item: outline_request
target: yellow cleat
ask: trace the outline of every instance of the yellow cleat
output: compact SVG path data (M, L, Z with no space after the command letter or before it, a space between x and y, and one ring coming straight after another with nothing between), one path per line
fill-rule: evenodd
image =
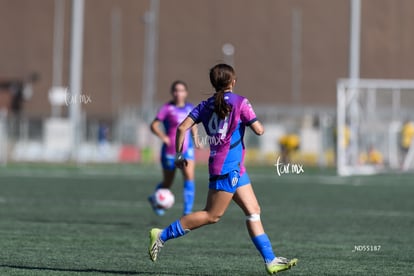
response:
M291 267L296 265L298 261L299 260L295 258L290 260L283 257L276 257L276 258L271 261L271 262L266 264L266 269L269 275L270 274L275 274L282 271L290 269Z
M163 246L163 242L159 238L162 231L163 230L156 228L154 228L150 230L149 234L149 238L150 240L148 252L149 252L150 259L154 262L157 260L157 256Z

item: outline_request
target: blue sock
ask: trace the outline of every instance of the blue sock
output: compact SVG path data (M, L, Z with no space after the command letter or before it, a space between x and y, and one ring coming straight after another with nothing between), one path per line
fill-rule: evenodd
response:
M258 250L262 256L266 264L272 261L275 257L270 240L266 234L262 234L252 238L252 240Z
M160 238L163 242L166 242L167 240L177 238L182 236L186 234L187 232L182 227L180 220L177 220L164 229L161 233Z
M192 211L194 201L195 193L195 184L193 180L185 180L184 183L183 195L184 203L184 209L183 211L184 215L191 213Z

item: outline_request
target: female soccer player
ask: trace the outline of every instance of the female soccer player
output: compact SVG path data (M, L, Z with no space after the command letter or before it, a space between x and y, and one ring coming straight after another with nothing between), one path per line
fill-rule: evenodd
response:
M189 116L179 125L176 136L176 152L175 162L177 167L184 168L189 164L182 152L185 144L185 132L199 122L203 124L208 135L220 140L220 143L210 144L209 173L209 189L206 206L203 210L182 217L163 230L155 228L150 231L150 237L149 254L152 261L156 261L159 251L168 240L182 236L190 231L205 225L218 222L232 200L236 202L244 212L246 216L246 223L248 231L254 244L264 259L267 272L271 274L288 269L297 263L297 259L289 260L285 258L275 256L269 238L265 233L260 218L260 208L245 168L243 162L245 149L243 139L245 127L249 126L255 134L261 135L265 132L262 124L258 121L252 107L247 99L239 95L232 93L236 80L235 72L231 66L224 64L219 64L210 69L210 81L216 92L212 97L202 102L190 112Z
M163 141L161 152L161 162L163 170L163 181L156 186L156 190L162 188L170 188L173 183L176 168L174 163L175 153L175 142L176 130L178 126L187 116L194 106L186 101L188 93L188 88L185 82L177 80L171 84L171 90L172 100L162 106L151 125L151 131ZM194 150L192 140L189 136L189 130L183 133L186 138L182 146L182 151L183 155L188 161L188 165L182 170L184 179L184 189L183 194L184 202L183 215L191 213L193 205L195 192L194 173ZM153 194L148 199L154 211L158 215L163 215L165 211L156 206ZM198 145L197 132L196 126L191 129L196 145ZM160 123L163 123L165 131L160 130Z

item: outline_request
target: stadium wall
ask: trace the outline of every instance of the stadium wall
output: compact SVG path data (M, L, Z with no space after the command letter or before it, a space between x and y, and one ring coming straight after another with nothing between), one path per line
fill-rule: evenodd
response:
M234 58L239 78L237 91L251 98L253 103L308 106L314 105L335 106L335 83L338 78L348 76L349 0L278 1L220 0L178 0L173 1L161 1L159 29L159 59L157 79L158 88L154 100L161 102L168 99L168 87L173 79L184 79L189 83L191 91L190 100L196 102L212 92L206 74L211 65L222 60L221 46L225 43L232 43L236 49ZM144 31L143 16L149 5L149 1L122 0L86 0L85 5L85 24L83 93L92 97L92 102L82 107L90 117L109 118L118 112L111 103L111 14L114 9L121 13L122 86L118 93L122 106L140 107L144 50ZM54 0L33 1L29 0L0 0L0 35L4 43L0 44L0 79L21 78L34 71L38 72L41 78L34 88L34 97L25 104L25 114L30 117L43 117L51 114L47 94L52 82L53 16ZM414 78L414 64L411 51L414 45L414 38L411 34L411 27L414 23L414 1L363 0L362 6L361 78ZM300 96L296 102L292 96L292 11L299 11L302 19L301 46L301 63ZM64 86L68 83L70 20L71 1L66 1L64 44Z

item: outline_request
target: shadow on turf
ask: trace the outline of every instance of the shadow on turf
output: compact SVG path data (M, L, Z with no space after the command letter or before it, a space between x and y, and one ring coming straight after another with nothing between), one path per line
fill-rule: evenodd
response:
M37 270L42 271L40 270L53 271L68 272L93 273L93 272L97 273L108 274L131 275L143 275L141 274L149 275L153 274L154 275L159 275L160 273L159 272L141 271L130 271L112 270L92 269L94 268L84 269L77 269L65 268L43 267L26 266L20 265L0 265L0 267L5 268L15 269L32 270ZM162 274L167 275L199 275L197 274L191 274L185 273L187 274L177 273L165 273L163 272Z

